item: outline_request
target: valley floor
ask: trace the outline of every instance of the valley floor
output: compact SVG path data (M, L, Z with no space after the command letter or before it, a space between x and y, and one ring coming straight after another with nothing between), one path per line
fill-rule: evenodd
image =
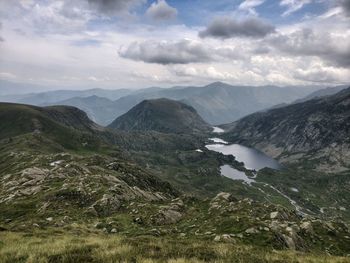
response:
M97 262L171 262L175 263L186 262L247 262L251 263L276 262L281 262L285 263L292 262L340 262L350 262L349 258L329 256L325 254L315 254L287 251L266 250L255 247L228 243L210 242L197 240L195 241L187 238L173 239L161 237L140 236L129 238L120 235L100 234L57 233L45 232L32 233L10 232L0 232L0 263L23 262Z

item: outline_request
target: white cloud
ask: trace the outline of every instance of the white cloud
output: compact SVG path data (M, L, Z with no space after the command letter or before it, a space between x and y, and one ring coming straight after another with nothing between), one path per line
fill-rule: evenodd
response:
M281 0L280 5L283 6L287 7L287 10L281 15L283 16L287 16L297 11L302 8L303 8L303 6L312 2L312 0Z
M298 79L317 83L337 83L341 82L345 84L349 83L350 70L348 69L341 69L333 67L329 67L321 64L316 64L307 69L297 69L294 74L294 77Z
M0 79L7 80L11 80L16 79L17 76L16 75L9 72L0 72Z
M245 0L239 5L238 9L242 11L245 11L253 15L257 15L255 8L261 5L266 1L264 0Z

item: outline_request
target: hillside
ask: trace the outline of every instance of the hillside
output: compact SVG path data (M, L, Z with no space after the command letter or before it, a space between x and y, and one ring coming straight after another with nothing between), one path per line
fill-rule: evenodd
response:
M94 147L98 144L98 140L92 135L96 132L102 130L102 128L90 120L84 112L74 107L62 106L39 107L20 104L4 103L0 103L0 139L8 138L26 134L34 134L47 136L54 141L69 148L79 148L86 144L87 148Z
M108 126L109 128L128 131L148 131L150 130L167 133L185 133L208 132L212 130L212 128L202 120L202 119L192 107L180 102L167 99L157 99L153 100L146 100L138 104L125 114L119 117Z
M222 126L227 132L226 137L230 140L256 147L271 156L279 158L283 162L288 163L298 161L304 161L312 159L316 166L320 168L325 164L325 169L333 170L333 172L350 168L350 140L349 136L350 132L350 87L334 95L315 99L300 103L293 104L283 107L253 114L241 119L236 122Z
M86 112L89 117L94 121L100 124L105 126L111 123L115 118L115 117L120 115L125 112L118 110L118 108L113 101L107 98L94 95L87 97L75 97L60 101L53 103L59 105L64 105L73 106L78 108Z

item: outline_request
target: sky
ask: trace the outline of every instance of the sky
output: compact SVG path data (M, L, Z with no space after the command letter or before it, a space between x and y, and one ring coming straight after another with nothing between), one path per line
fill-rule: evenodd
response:
M202 85L217 81L221 81L236 85L331 85L348 84L350 80L350 0L85 0L0 0L0 80L18 83L41 85L54 88L143 88L152 86L167 87L178 85Z

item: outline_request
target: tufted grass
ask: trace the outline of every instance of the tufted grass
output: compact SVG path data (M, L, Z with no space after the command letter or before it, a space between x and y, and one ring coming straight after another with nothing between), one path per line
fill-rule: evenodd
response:
M194 262L235 262L239 263L244 262L255 263L274 262L287 263L291 262L300 263L341 263L350 262L350 258L338 257L334 257L323 254L307 254L290 251L279 251L258 249L251 246L247 246L228 243L221 243L198 241L187 239L178 240L152 237L148 236L128 238L117 235L93 234L79 236L67 233L58 235L56 234L35 234L37 235L11 232L0 232L0 262L5 263L26 262L26 263L91 262L167 262L171 263Z

